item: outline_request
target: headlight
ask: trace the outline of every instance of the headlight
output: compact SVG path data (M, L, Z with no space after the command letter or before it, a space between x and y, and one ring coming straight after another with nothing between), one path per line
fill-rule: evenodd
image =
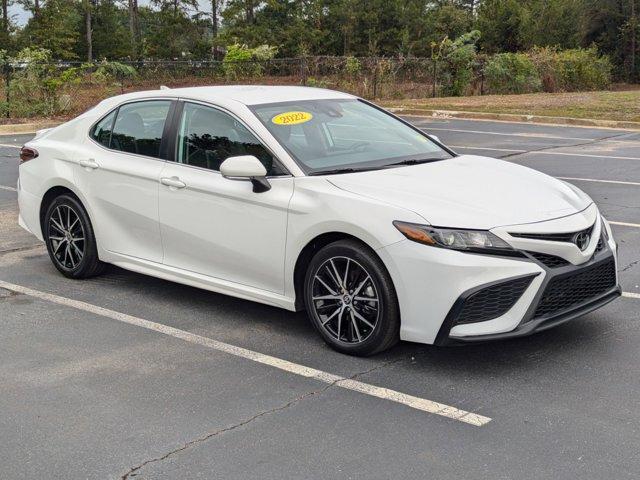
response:
M402 234L410 240L427 245L444 248L463 251L489 253L502 254L512 254L517 252L510 245L495 235L488 231L478 230L464 230L441 228L398 221L394 221L393 224Z

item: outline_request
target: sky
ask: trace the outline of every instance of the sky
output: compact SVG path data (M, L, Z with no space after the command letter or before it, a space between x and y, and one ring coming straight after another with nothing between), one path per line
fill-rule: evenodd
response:
M9 16L13 19L14 23L21 27L25 25L30 17L30 13L24 10L21 5L15 4L9 6ZM199 7L200 11L204 11L208 12L210 8L209 0L199 0ZM139 5L142 6L150 4L150 0L139 0Z

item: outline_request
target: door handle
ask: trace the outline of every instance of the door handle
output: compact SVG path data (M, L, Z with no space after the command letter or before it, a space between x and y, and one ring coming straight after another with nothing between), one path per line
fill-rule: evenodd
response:
M79 161L80 166L87 169L91 170L99 168L99 166L97 162L93 159L84 159Z
M164 185L177 189L185 188L186 184L183 182L177 177L173 176L174 177L164 177L160 179L160 182Z

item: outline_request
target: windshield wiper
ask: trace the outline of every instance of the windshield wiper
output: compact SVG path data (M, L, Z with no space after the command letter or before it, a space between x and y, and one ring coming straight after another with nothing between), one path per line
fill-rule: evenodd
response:
M367 171L378 169L381 167L359 168L346 167L344 168L340 168L328 170L322 170L311 172L307 175L312 176L323 175L342 174Z
M414 165L433 162L436 161L443 160L440 158L429 158L425 159L413 159L405 160L394 163L388 164L383 167L389 167L407 165Z
M309 176L320 175L341 174L377 170L396 166L409 165L414 165L442 160L441 158L428 158L426 159L413 159L405 160L394 163L379 166L358 168L348 167L325 170L320 170L308 173Z

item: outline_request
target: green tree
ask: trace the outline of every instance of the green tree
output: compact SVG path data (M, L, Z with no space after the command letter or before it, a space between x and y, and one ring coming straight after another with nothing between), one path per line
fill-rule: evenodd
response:
M73 0L47 0L45 4L39 7L39 14L30 18L27 24L19 34L18 39L19 44L25 47L34 46L48 50L54 59L73 60L78 58L78 52L77 48L81 37L81 28L83 17L78 3Z
M489 53L504 52L515 52L522 49L522 45L520 33L522 27L523 17L525 10L523 3L517 0L484 0L480 5L478 9L478 17L476 23L476 28L482 32L482 38L480 42L480 46L484 51Z

